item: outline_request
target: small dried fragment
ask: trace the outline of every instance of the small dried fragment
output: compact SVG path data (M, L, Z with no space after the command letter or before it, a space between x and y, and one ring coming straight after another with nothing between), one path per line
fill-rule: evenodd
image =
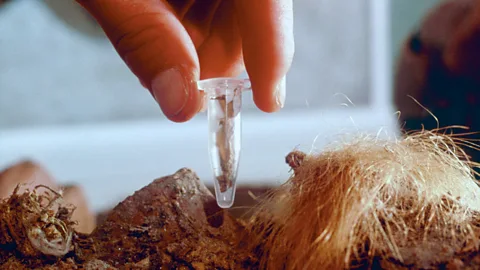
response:
M293 171L293 174L297 174L301 167L307 157L308 156L304 153L296 150L291 152L286 156L285 161L290 167L290 170Z
M303 162L307 155L304 153L300 151L291 151L286 157L286 162L294 171L301 166Z
M17 194L21 194L40 185L47 186L53 191L63 194L63 203L74 205L76 209L73 214L72 219L78 223L74 227L77 232L86 233L91 233L96 225L95 217L90 210L84 194L81 188L76 185L69 185L61 187L58 186L54 177L41 165L32 161L26 160L12 165L0 172L0 199L6 199L11 196L14 190L18 187ZM40 195L48 189L38 189L36 192Z
M25 257L37 257L43 255L60 257L68 253L72 247L71 242L73 233L71 217L73 210L62 205L62 199L60 194L53 190L45 186L37 186L31 192L27 190L22 194L18 194L19 187L17 187L11 197L3 201L0 205L0 245L12 246Z

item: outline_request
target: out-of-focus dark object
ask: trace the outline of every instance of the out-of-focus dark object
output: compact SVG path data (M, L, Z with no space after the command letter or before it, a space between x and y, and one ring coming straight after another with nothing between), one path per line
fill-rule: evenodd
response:
M428 130L456 125L467 126L471 130L450 129L454 133L476 132L480 131L480 0L449 0L441 3L430 11L421 23L419 28L408 37L401 51L395 76L394 95L395 105L400 112L400 125L406 131L417 130L424 128ZM480 162L480 153L469 149L465 149L473 161ZM479 135L473 134L462 138L480 139ZM416 103L413 99L430 111L438 120L431 116L426 110Z

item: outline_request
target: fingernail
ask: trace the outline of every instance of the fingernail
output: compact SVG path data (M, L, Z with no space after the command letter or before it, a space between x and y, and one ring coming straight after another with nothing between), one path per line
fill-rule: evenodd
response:
M284 76L277 85L277 86L275 90L276 100L277 105L281 108L283 108L285 103L286 95L286 77Z
M157 102L160 106L165 115L170 116L174 116L179 114L184 108L188 100L189 92L189 84L186 83L186 80L182 74L179 70L175 68L171 68L159 74L152 82L152 94Z

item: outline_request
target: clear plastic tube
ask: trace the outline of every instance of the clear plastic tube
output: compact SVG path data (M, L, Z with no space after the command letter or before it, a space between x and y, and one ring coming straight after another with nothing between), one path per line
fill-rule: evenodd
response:
M209 137L209 151L210 161L214 176L216 200L218 205L222 208L230 208L234 203L236 187L236 182L239 164L241 148L241 122L242 92L250 89L250 81L247 79L225 78L214 78L197 82L199 90L204 91L207 102L208 127Z

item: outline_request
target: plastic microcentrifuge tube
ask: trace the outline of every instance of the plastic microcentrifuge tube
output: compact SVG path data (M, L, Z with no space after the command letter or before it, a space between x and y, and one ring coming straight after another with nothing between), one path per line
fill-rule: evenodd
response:
M241 122L242 92L250 89L250 81L247 79L225 78L214 78L200 81L197 84L199 90L204 91L207 102L208 127L209 137L209 151L210 161L214 175L215 191L217 204L222 208L230 208L234 203L236 187L236 181L239 165L241 146Z

